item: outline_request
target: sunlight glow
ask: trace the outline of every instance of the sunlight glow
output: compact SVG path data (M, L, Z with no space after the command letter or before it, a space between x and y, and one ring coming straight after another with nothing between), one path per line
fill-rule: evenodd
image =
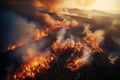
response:
M70 0L66 0L63 5L63 7L69 8L73 8L86 9L93 9L105 11L109 11L110 12L111 10L112 13L116 12L120 12L120 0L92 0L91 1L89 5L87 1L90 1L90 0L83 0L84 3L86 1L87 3L87 6L85 3L85 6L82 2L82 0ZM78 1L79 1L82 3L78 3Z

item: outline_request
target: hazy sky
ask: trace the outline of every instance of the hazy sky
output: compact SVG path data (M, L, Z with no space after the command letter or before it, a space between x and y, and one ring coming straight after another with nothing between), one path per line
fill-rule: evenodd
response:
M54 9L54 7L58 7L62 8L64 7L69 8L73 8L88 9L93 9L107 11L114 13L120 13L120 0L9 0L12 2L8 4L13 4L13 5L15 4L21 6L28 5L28 6L32 4L37 7L43 6L48 8L50 9Z
M74 0L68 0L64 3L64 7L76 8L89 9L94 9L107 11L111 11L120 12L120 0L92 0L91 1L93 2L87 5L82 5L78 3ZM89 1L90 1L90 0L83 0L84 3L86 1L86 2ZM80 1L78 0L76 0L78 1ZM80 0L81 2L82 0ZM89 5L89 6L88 7L88 5Z
M105 10L110 11L108 10L113 11L120 11L120 0L96 0L96 1L91 7L92 9Z

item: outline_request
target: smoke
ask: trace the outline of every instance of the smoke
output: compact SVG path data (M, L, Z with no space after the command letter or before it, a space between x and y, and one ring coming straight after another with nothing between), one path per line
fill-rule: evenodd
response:
M64 28L62 28L58 33L57 39L57 43L59 43L63 41L64 40L65 32L66 32Z
M79 69L83 66L90 63L90 59L92 51L89 47L85 46L83 49L82 53L84 54L80 57L75 58L73 61L67 64L67 68L71 69L71 71L75 71Z
M81 8L85 9L87 6L87 8L91 5L92 5L93 2L95 2L95 0L7 0L3 1L3 3L13 9L15 10L13 11L19 12L19 13L24 15L27 16L34 16L36 12L37 12L40 7L44 8L43 7L47 10L51 12L59 13L62 12L62 8L66 7L69 8ZM26 11L28 12L30 13L26 13Z
M65 6L69 8L70 6L70 8L73 7L73 9L75 4L75 6L78 5L80 7L88 7L93 4L94 1L95 3L95 0L70 0L72 1L66 0L45 0L47 1L41 0L34 0L33 3L35 7L41 7L41 6L46 8L52 11L57 12L57 11L60 12L58 8L64 8ZM72 3L75 3L74 5L69 5L71 6L67 5ZM70 1L71 3L69 3Z
M47 39L41 40L41 38L47 35L52 31L49 31L55 27L57 26L53 26L55 22L56 24L58 23L54 20L53 19L53 18L49 16L51 15L46 14L42 14L45 16L41 19L43 19L43 23L44 21L46 25L51 25L52 27L51 26L49 30L49 28L45 28L45 29L44 31L43 27L37 25L34 21L30 22L28 21L24 18L14 13L12 14L14 14L16 19L13 22L11 26L12 26L11 31L10 30L11 34L9 35L10 39L10 47L8 47L8 50L15 50L16 52L15 56L21 55L19 56L21 56L21 60L18 61L22 61L20 62L25 63L29 62L30 59L37 55L42 53L42 48L44 48L49 40L50 39ZM65 34L65 30L63 29L57 34L61 34L58 39L60 39L60 37L61 37ZM45 56L48 52L45 52L46 51L51 51L47 49L45 50L44 50L45 55L44 53Z
M20 9L20 10L23 9L22 7L26 7L24 8L24 11L25 9L29 9L29 11L31 11L29 8L31 8L31 9L36 9L37 10L37 8L39 8L39 7L43 7L51 12L57 12L57 11L60 11L57 9L64 2L64 0L9 0L7 1L5 0L5 1L3 1L4 2L4 4L6 4L13 8L13 9ZM31 14L30 12L28 15ZM19 12L22 12L22 11L19 11ZM34 12L31 12L34 13ZM15 7L16 7L16 8ZM21 8L21 9L20 8Z
M64 0L33 0L33 5L36 7L45 7L45 8L50 10L51 11L57 10L55 9L57 8L62 4Z
M54 26L62 24L57 20L57 21L52 17L48 14L41 14L39 19L43 22L49 26L55 27Z
M71 53L75 56L68 56L71 57L69 58L74 57L70 62L66 62L66 66L72 71L75 71L79 69L85 65L90 63L91 62L90 58L91 58L93 53L96 52L102 52L100 45L103 42L104 38L104 30L98 30L94 31L90 30L91 26L90 24L84 24L84 30L80 32L83 34L84 34L83 37L74 35L70 36L70 38L67 38L65 34L67 33L67 28L63 28L66 26L64 26L57 31L57 38L56 42L60 45L56 46L58 47L58 51L55 51L56 53L62 55L63 52L69 50L73 50L73 53ZM25 19L19 19L19 17L17 21L16 19L14 26L12 33L13 31L12 36L15 35L19 38L23 38L26 44L21 47L20 50L18 47L18 53L22 55L22 62L24 63L31 62L30 60L34 58L33 56L40 54L47 55L46 49L45 51L44 54L40 52L40 48L42 47L37 45L41 43L43 44L41 45L46 45L46 42L44 43L40 40L38 38L39 42L31 42L33 38L34 32L36 32L36 28L38 31L38 33L41 32L37 26L34 22L29 22ZM45 19L43 19L46 23L44 24L49 24L53 26L51 27L57 27L53 25L55 20L51 20L53 19L49 14L45 14ZM113 63L119 58L115 56L109 56L111 57L107 58L111 60L110 63ZM76 28L76 21L75 24L68 25L69 21L68 22L67 24L70 29L72 29L69 27L74 26L73 28ZM52 46L51 40L45 40L51 44ZM79 38L79 40L76 40L75 37ZM74 34L75 32L71 32L70 34ZM48 46L47 48L49 49L50 47ZM80 30L76 31L77 32L79 32L79 31ZM14 34L15 29L16 31ZM53 33L55 31L54 29ZM55 36L53 35L52 35L53 37ZM50 54L52 54L51 51ZM60 55L55 55L58 56ZM68 54L67 52L66 54ZM60 58L59 56L58 58ZM19 35L21 36L18 36ZM60 51L62 52L59 52ZM79 56L80 55L82 56Z
M28 22L27 19L24 18L14 13L12 13L13 15L13 19L11 23L10 33L9 36L9 43L11 47L13 50L18 47L20 47L14 52L17 52L13 55L17 56L16 59L19 60L17 59L18 55L21 56L21 60L18 61L25 62L29 61L31 57L32 57L38 53L38 45L37 47L36 43L32 43L31 41L32 41L34 31L37 29L37 25L33 22ZM11 44L12 44L14 45L11 46Z
M89 29L90 25L89 24L85 25L85 27L83 33L84 34L86 34L86 37L83 39L91 38L89 37L93 38L94 42L96 45L96 46L100 44L104 39L105 31L103 30L97 30L94 32L90 31Z
M22 56L22 62L24 63L29 62L29 60L33 58L33 56L37 55L39 53L38 50L39 52L37 44L33 43L30 43L26 45L21 48L21 50L19 50L18 54L19 52Z
M92 51L89 47L84 47L83 52L83 56L82 54L81 60L83 57L84 62L82 63L84 64L91 62L89 61Z
M52 60L48 60L53 52L55 57L61 58L60 54L61 55L66 55L70 52L72 55L68 56L70 58L62 62L66 62L64 65L72 71L75 71L79 69L85 65L90 63L91 62L90 58L92 57L93 58L92 54L97 53L102 53L103 51L101 47L101 43L103 43L104 39L105 31L101 29L102 30L97 29L96 31L92 30L92 28L90 24L83 24L82 28L81 30L81 25L77 25L80 23L76 21L78 20L71 20L72 18L68 20L66 17L65 19L63 15L64 21L60 21L57 19L55 20L53 16L48 13L42 13L44 14L40 14L39 19L40 17L41 22L39 23L40 25L36 24L34 21L30 22L20 16L17 15L15 20L12 25L10 37L12 38L10 39L13 44L16 43L17 46L13 45L11 48L17 52L15 54L19 57L18 55L20 55L21 59L20 59L23 64L20 65L23 66L19 69L23 69L20 71L24 71L22 73L18 72L20 74L22 74L22 77L31 77L31 74L32 76L34 72L34 76L39 73L39 71L44 68L47 69L53 65L50 66L50 64ZM58 0L55 0L55 2L51 3L48 1L38 0L39 4L41 4L43 7L43 3L45 8L50 7L47 9L55 9L52 7L58 6L54 3ZM108 58L110 61L110 63L113 63L119 58L118 55L113 55L113 52ZM70 30L71 30L73 29L73 32L69 33L67 32ZM116 41L115 41L118 45L119 43L119 39ZM45 26L40 26L41 24L43 21L44 25ZM48 46L43 50L42 50L44 46ZM74 33L78 33L80 35L75 35ZM89 3L84 3L84 5L87 5ZM37 67L41 67L42 65L42 68L39 68ZM45 4L49 4L50 5L45 5ZM26 63L30 63L31 64L26 64ZM50 0L50 1L54 1L54 0ZM43 58L43 62L41 61ZM47 64L47 68L45 68L46 66ZM83 4L82 2L79 3ZM76 30L74 30L75 27ZM57 36L54 35L58 34L57 35ZM22 78L20 77L19 77L17 78ZM22 41L22 46L21 44ZM15 49L16 46L16 51ZM45 64L44 62L45 59ZM29 73L30 72L30 76Z
M89 35L93 33L89 30L90 24L84 24L84 29L83 34Z
M114 40L117 45L118 43L119 48L120 46L120 38L113 38L113 40Z
M70 24L70 26L73 26L74 27L78 25L79 24L76 20L72 20Z
M83 28L85 29L83 31L81 30L82 37L78 35L79 36L74 35L75 32L71 32L69 35L69 32L67 37L66 35L67 31L74 28L77 28L78 24L78 22L74 20L67 20L67 18L63 21L56 21L53 17L48 14L42 14L40 18L43 21L45 25L43 27L39 25L37 25L34 21L30 22L20 16L16 15L17 19L13 22L12 27L14 28L11 28L11 33L10 38L11 36L11 42L16 43L16 44L11 47L10 48L13 48L10 50L15 50L17 57L19 54L21 58L19 58L22 64L21 65L23 68L21 66L21 71L23 72L19 74L23 74L25 73L28 77L32 77L27 75L28 72L24 72L27 71L27 68L24 69L24 67L24 66L29 68L34 67L34 62L35 62L36 58L36 55L38 59L44 58L45 62L45 63L40 63L40 61L38 61L35 63L35 67L36 67L36 65L40 67L39 64L43 66L42 67L42 70L45 66L44 65L48 64L46 65L48 66L51 61L52 60L47 60L46 55L47 55L47 57L51 58L51 56L54 52L56 58L57 57L60 58L60 54L61 55L65 53L68 54L67 51L72 51L73 56L68 56L69 58L66 62L65 66L71 70L71 71L75 71L79 69L83 66L89 63L90 63L90 59L92 54L96 52L102 53L102 49L100 46L104 39L104 30L98 30L94 31L94 32L89 29L91 25L89 24L84 24ZM37 71L37 68L36 68L32 68L31 72L30 73L32 74L32 72ZM43 50L42 49L42 45L48 46ZM51 37L49 40L49 35L51 35ZM54 36L56 39L56 40L53 38ZM78 31L80 30L76 31L76 32L80 32ZM46 61L48 61L48 63L46 63ZM8 51L9 49L9 47L8 46ZM41 21L40 25L42 23ZM57 36L54 35L58 34L57 35ZM45 42L43 41L44 39L45 41ZM24 75L21 76L24 77ZM46 37L45 39L43 38ZM31 60L32 58L32 61L29 60ZM31 64L26 64L29 63ZM22 45L21 43L22 41ZM47 43L48 41L48 45ZM45 57L43 57L44 55ZM35 59L34 61L34 57ZM46 68L48 69L48 67ZM56 42L53 42L54 41Z
M83 28L84 26L83 34L84 34L86 35L82 38L83 37L79 37L78 41L75 37L77 36L73 35L74 36L70 35L67 39L67 37L65 37L65 33L67 33L67 30L63 30L65 29L63 28L60 30L59 30L56 42L54 42L52 46L52 50L54 51L57 56L61 55L63 52L69 50L67 51L72 50L73 50L73 53L71 53L75 56L70 56L66 63L66 67L70 69L72 71L78 70L80 68L86 64L90 63L91 60L90 59L92 54L96 52L100 52L101 54L102 50L100 47L100 44L103 42L104 38L104 30L97 30L94 32L93 32L89 29L90 25L88 24L84 24ZM82 54L82 56L78 56L80 55Z
M84 6L87 7L93 4L93 2L97 1L95 0L76 0L76 4L77 2L80 6Z

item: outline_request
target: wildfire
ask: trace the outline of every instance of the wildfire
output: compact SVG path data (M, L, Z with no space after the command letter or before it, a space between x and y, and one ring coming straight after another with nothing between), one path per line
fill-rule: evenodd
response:
M97 37L97 35L90 35L92 36L88 36L83 39L92 47L94 53L95 52L103 52L103 51L99 46L99 44L95 43L95 41Z
M83 55L78 57L79 56L75 57L71 56L67 61L67 68L71 69L71 71L73 71L77 70L85 64L87 63L92 52L93 53L98 52L102 52L104 51L100 48L100 44L103 40L103 37L104 33L101 29L100 31L97 31L92 33L91 31L86 31L91 33L89 35L87 32L86 36L83 37L82 41L79 41L75 42L74 39L71 38L69 39L64 40L63 34L59 36L57 41L54 43L53 42L52 48L54 52L58 55L61 55L61 53L67 50L72 50L74 51L74 55L78 54L78 55L83 53Z
M78 42L74 42L74 40L70 39L65 40L59 43L57 41L53 43L52 48L55 52L66 51L64 50L71 49L75 51L80 52L86 45L91 47L93 52L103 52L103 51L100 47L100 45L99 45L101 41L103 41L102 35L100 35L93 33L93 34L85 36L83 39L84 42L87 42L85 43L83 43L79 41Z
M33 32L34 33L30 35L32 35L32 39L31 37L30 41L36 41L41 39L42 38L47 36L56 30L62 27L62 26L59 25L57 26L44 29L41 30L37 29ZM26 40L22 40L12 45L8 46L8 47L4 52L16 49L18 47L23 46L26 42Z
M93 36L88 36L83 39L84 41L85 39L86 43L83 43L79 41L78 42L74 42L73 40L68 39L63 41L59 43L55 42L56 43L53 43L52 47L53 51L57 54L55 55L61 55L61 53L63 53L65 51L69 50L73 50L74 52L74 54L72 55L81 54L83 53L84 54L80 57L76 56L78 57L75 57L71 56L67 61L67 68L71 69L71 71L73 71L77 70L83 66L83 65L87 64L88 61L91 54L92 53L98 52L102 52L103 50L99 47L99 43L96 42L97 37L98 39L97 35L91 35Z
M27 43L30 42L34 42L39 40L51 34L51 35L55 33L53 32L60 30L58 34L57 39L51 46L52 52L56 54L54 55L52 54L46 55L46 53L42 55L32 55L35 57L30 56L30 60L31 59L28 63L23 64L17 72L12 76L12 80L23 80L28 77L33 78L34 78L36 74L40 73L44 70L49 69L50 65L49 65L54 59L60 55L61 55L67 51L71 50L73 51L73 55L69 56L69 58L66 62L66 67L70 69L71 71L75 71L82 67L84 65L88 63L89 61L90 55L96 52L103 52L103 51L100 47L100 43L102 42L104 37L103 38L104 32L101 30L100 30L93 32L89 30L89 25L86 26L83 32L85 33L85 36L84 36L80 38L75 40L74 37L70 36L70 38L64 39L66 30L72 27L76 27L74 26L72 21L68 21L58 22L52 19L48 15L47 19L45 16L45 21L51 26L43 29L40 29L36 28L30 35L29 39L25 40L21 40L21 41L15 44L9 46L6 51L13 50L17 48L18 47L22 46ZM25 53L28 53L30 55L29 53L33 54L35 53L31 51L33 50L27 50L29 51Z
M85 36L82 40L83 40L83 42L79 41L75 42L72 38L64 40L61 39L63 38L57 38L60 39L53 43L53 45L51 47L54 52L56 55L57 56L61 55L64 51L69 50L73 50L75 54L76 53L83 53L83 55L82 56L71 58L74 56L70 56L69 60L67 60L66 64L67 68L71 69L71 71L73 71L77 70L88 62L89 58L91 53L98 52L102 52L102 50L99 45L102 40L103 40L102 36L104 34L101 32L99 33L102 33L102 35L98 35L99 34L95 32ZM35 77L36 74L41 72L42 70L47 69L50 67L49 64L55 57L53 56L35 56L35 58L34 56L30 62L26 64L21 67L22 70L17 72L14 76L14 80L25 79L27 77L31 77L31 78ZM52 32L50 31L55 31L53 30L60 28L58 27L54 27L54 28L43 30L43 32L38 29L36 30L34 34L35 34L34 38L32 39L35 41L40 39L44 36L48 35L48 33ZM14 46L13 49L15 49Z
M82 67L84 65L88 63L89 62L89 58L91 54L91 52L92 52L90 48L86 46L85 45L82 51L83 54L80 58L79 56L75 57L73 58L75 59L70 58L67 60L67 69L68 67L71 71L75 71ZM72 59L72 61L70 60Z
M70 42L69 43L67 39L66 41L64 41L61 43L60 44L56 42L54 44L53 42L52 48L55 53L61 52L60 53L65 51L68 50L73 50L77 52L80 52L83 46L84 45L79 42L74 43Z
M37 74L43 71L44 70L49 68L50 66L49 65L51 61L55 59L55 56L53 55L36 55L38 56L34 56L31 60L31 61L26 64L22 65L20 69L20 70L17 71L14 75L12 79L13 80L23 80L27 77L34 78L36 74Z
M31 35L32 35L30 39L30 41L37 41L43 38L44 37L49 36L47 35L51 34L57 30L60 30L58 29L62 28L68 29L75 26L71 26L71 22L67 21L62 21L64 22L59 22L55 24L54 23L51 27L43 29L35 29ZM7 49L2 52L4 52L16 49L16 48L24 45L27 41L25 40L21 40L16 43L9 46L8 47Z
M105 34L101 31L96 31L98 32L92 33L84 37L83 40L87 43L85 44L81 44L81 46L74 46L75 49L75 47L78 48L79 52L83 51L81 52L83 53L82 57L78 57L74 59L70 62L68 62L67 66L70 70L71 68L71 71L73 71L77 70L85 64L87 63L91 53L99 52L103 52L104 51L100 48L100 44L102 40L103 42L103 34Z

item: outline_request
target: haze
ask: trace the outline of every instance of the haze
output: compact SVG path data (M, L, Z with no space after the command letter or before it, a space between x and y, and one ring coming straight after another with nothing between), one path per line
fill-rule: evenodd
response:
M120 13L120 8L118 7L120 7L119 3L120 5L120 0L66 0L63 5L63 7L65 7L69 8L67 7L72 8L86 9L93 9L105 11L113 13ZM79 3L80 2L82 3Z

